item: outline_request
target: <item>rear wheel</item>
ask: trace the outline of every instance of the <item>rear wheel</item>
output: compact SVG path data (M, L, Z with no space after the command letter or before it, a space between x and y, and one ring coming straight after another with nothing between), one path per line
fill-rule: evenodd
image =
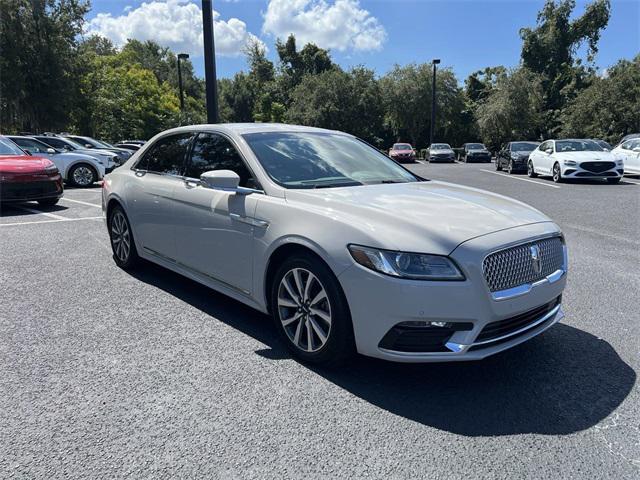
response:
M139 257L135 245L130 225L127 217L123 210L120 206L115 206L110 215L108 223L111 242L113 253L113 257L117 265L125 270L133 268L139 261Z
M560 165L557 163L555 163L552 172L552 178L555 183L561 183L563 180Z
M530 159L527 165L527 173L530 178L536 178L537 176L537 174L534 169L533 163Z
M53 206L57 204L59 200L58 198L52 198L48 199L44 199L38 200L38 203L40 206L47 207Z
M91 186L97 179L97 174L95 170L90 165L86 164L79 164L72 167L68 174L67 179L71 184L77 187L85 188Z
M502 167L500 158L496 158L495 167L496 171L502 171Z
M303 361L326 366L336 366L341 364L353 354L354 350L353 332L349 310L344 294L337 280L329 268L321 261L311 255L299 254L288 259L278 268L271 289L271 301L273 320L287 347L293 355Z

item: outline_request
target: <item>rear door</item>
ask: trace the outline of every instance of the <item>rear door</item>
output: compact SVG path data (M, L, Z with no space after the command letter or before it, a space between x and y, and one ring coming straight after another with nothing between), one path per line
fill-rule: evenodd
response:
M184 167L193 133L181 133L163 137L156 141L145 153L133 168L135 172L134 181L129 185L128 196L131 200L127 207L139 243L141 243L146 253L172 260L176 259L175 228L175 208L173 197L174 190L183 183Z
M194 142L184 179L176 188L174 195L176 202L176 240L178 261L189 269L213 279L245 294L251 293L252 284L253 236L255 231L264 231L266 225L254 218L257 204L262 194L239 195L206 187L199 182L200 175L206 171L219 170L232 170L240 176L239 187L260 188L247 165L232 142L221 134L207 132L198 134Z

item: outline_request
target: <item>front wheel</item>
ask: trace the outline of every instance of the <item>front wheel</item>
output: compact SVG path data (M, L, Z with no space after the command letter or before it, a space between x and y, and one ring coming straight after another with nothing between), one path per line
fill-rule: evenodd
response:
M506 170L508 174L512 174L513 172L513 164L511 160L510 160L507 165L507 170Z
M502 171L502 167L501 162L499 158L496 158L495 167L496 171Z
M535 178L537 177L537 173L535 172L533 164L531 160L530 160L527 165L527 175L531 178Z
M126 270L134 267L139 261L139 257L135 245L130 225L127 217L123 210L120 206L116 206L111 213L108 221L109 231L114 260L119 267Z
M608 178L606 179L608 183L613 184L617 184L621 181L621 177L617 177L619 178Z
M77 187L84 188L90 187L97 179L97 174L94 169L90 165L84 164L79 164L72 167L68 174L68 181L73 185Z
M560 166L557 162L553 167L552 174L552 178L555 183L561 183L563 180Z
M326 366L337 366L344 363L354 352L353 331L350 314L345 296L335 276L323 262L311 255L302 254L291 257L281 265L276 273L271 290L271 308L274 322L286 345L293 355L303 361Z

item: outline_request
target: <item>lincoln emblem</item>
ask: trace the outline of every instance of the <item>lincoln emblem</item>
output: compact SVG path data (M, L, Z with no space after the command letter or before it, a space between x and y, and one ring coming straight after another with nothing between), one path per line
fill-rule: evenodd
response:
M538 274L541 272L541 256L539 246L534 244L534 245L530 246L530 250L532 265L534 272Z

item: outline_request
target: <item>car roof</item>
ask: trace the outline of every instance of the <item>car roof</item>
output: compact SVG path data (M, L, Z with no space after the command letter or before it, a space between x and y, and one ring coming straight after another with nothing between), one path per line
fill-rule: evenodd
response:
M163 133L177 133L187 131L191 131L195 129L205 131L209 130L231 134L240 135L251 133L293 132L337 133L336 134L350 135L346 133L338 131L313 127L276 123L225 123L223 124L204 124L190 125L179 127L163 132Z

